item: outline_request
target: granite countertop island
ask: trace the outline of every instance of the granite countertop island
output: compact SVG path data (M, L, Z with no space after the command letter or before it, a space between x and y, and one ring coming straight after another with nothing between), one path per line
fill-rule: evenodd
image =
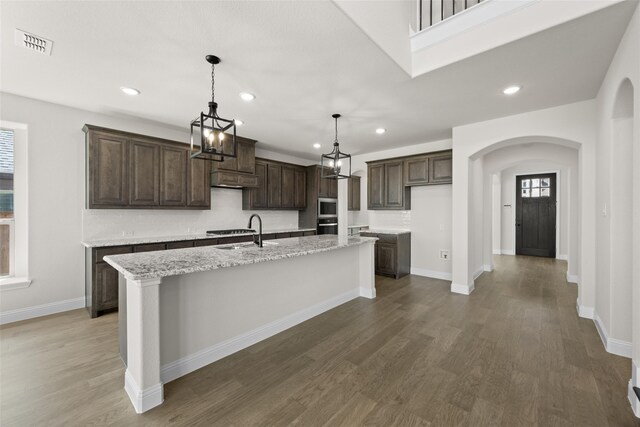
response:
M104 256L104 260L119 272L118 291L120 355L127 366L124 377L124 388L137 412L141 413L161 404L164 399L163 384L169 382L358 297L376 298L374 269L375 237L318 235L268 240L261 249L251 242Z
M81 244L87 248L98 247L119 246L152 243L170 242L192 240L201 240L228 237L232 237L252 235L252 233L244 233L229 235L198 233L200 234L187 234L159 236L121 237L117 237L106 239L101 239L82 241ZM304 228L290 227L292 228L268 229L263 230L263 234L295 232L315 231L315 228Z
M398 235L411 233L411 231L406 229L393 229L381 228L373 227L375 228L370 228L366 230L362 230L361 233L384 234Z
M352 246L359 245L377 240L372 237L359 237L355 236L341 237L334 235L313 236L279 239L275 241L264 241L262 249L250 242L233 244L137 253L107 256L103 259L121 273L126 279L135 280L172 276L263 262L312 254Z

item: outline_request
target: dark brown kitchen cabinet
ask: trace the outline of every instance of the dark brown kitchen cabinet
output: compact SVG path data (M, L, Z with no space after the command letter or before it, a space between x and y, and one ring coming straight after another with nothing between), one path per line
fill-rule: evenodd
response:
M226 158L221 162L213 162L211 185L214 186L239 188L252 187L257 187L258 183L258 178L256 177L255 140L251 140L236 135L237 145L237 158ZM232 140L229 135L223 142L225 152L232 152Z
M100 309L102 311L114 308L118 306L118 271L106 263L100 263L95 266L96 281L95 294L96 300L96 304Z
M393 277L397 279L410 273L411 263L411 233L392 234L361 231L359 236L366 237L377 237L378 239L375 244L375 274L389 276Z
M97 131L87 135L87 150L88 162L87 177L88 181L87 194L88 208L102 208L123 207L129 205L129 175L128 171L129 155L128 142L125 137Z
M160 154L160 146L156 144L135 140L131 140L129 145L130 151L130 159L129 163L130 171L129 201L130 205L157 206L160 204L160 191L159 184L160 164L159 160Z
M423 185L427 185L429 182L429 156L419 156L408 159L404 161L404 182L406 186Z
M86 134L87 175L87 208L92 209L100 208L143 209L210 209L210 162L198 159L191 159L189 145L178 142L89 125L85 125L83 129Z
M186 193L187 185L187 170L188 152L180 147L162 146L161 149L160 175L160 201L163 206L185 206L187 201Z
M367 190L368 198L368 209L373 210L391 210L396 209L401 210L410 209L410 188L404 186L403 173L403 161L384 161L368 165L368 186Z
M243 209L250 210L268 209L273 210L304 209L306 205L306 175L305 168L301 166L264 159L256 159L255 165L258 184L256 188L249 188L243 189Z
M190 158L188 163L187 186L187 206L192 207L198 207L209 208L211 203L210 172L211 162L203 159L196 159Z
M434 155L429 158L429 184L443 184L452 183L452 153L448 152L440 155Z
M353 175L348 179L348 210L355 211L359 211L361 207L360 203L361 193L361 177Z
M318 197L323 198L337 198L338 194L338 186L337 184L338 180L334 179L322 178L322 170L319 165L317 168L317 178L319 185ZM325 168L325 172L327 172L329 168Z

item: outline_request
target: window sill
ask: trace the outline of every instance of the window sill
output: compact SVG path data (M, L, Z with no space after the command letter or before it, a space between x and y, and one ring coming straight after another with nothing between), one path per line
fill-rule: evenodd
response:
M6 291L10 290L21 289L29 287L32 281L25 277L10 277L8 278L0 279L0 291Z

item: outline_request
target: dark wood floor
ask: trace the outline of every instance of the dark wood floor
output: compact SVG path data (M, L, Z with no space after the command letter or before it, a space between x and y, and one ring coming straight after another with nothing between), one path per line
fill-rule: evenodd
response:
M504 256L496 258L496 271L482 275L472 296L450 294L448 282L412 276L397 281L377 277L378 299L357 299L243 351L165 385L165 404L142 415L136 415L123 389L124 369L117 355L116 314L90 320L82 310L4 326L1 330L0 367L1 426L147 425L247 425L352 426L364 425L501 426L640 426L632 414L626 395L631 360L606 353L591 320L578 319L575 308L577 288L565 282L566 263L548 259Z

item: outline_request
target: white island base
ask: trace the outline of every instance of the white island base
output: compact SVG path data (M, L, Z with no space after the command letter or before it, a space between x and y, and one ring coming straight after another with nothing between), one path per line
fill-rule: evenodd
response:
M126 347L121 350L127 367L125 375L125 389L139 414L163 403L163 384L182 376L256 343L359 296L375 298L374 265L374 238L349 238L351 243L313 253L293 254L296 241L304 239L327 239L319 236L281 240L278 252L291 247L286 256L275 260L265 259L231 268L218 267L212 270L162 277L143 277L128 270L125 261L149 262L154 253L109 256L106 260L120 271L122 284L126 279L126 316L122 316L121 335L126 333ZM168 252L180 255L185 263L188 259L223 250L212 247L184 249L163 252L165 259ZM240 254L245 250L239 249L237 254L246 258L252 254ZM264 247L264 253L268 254L271 249Z

